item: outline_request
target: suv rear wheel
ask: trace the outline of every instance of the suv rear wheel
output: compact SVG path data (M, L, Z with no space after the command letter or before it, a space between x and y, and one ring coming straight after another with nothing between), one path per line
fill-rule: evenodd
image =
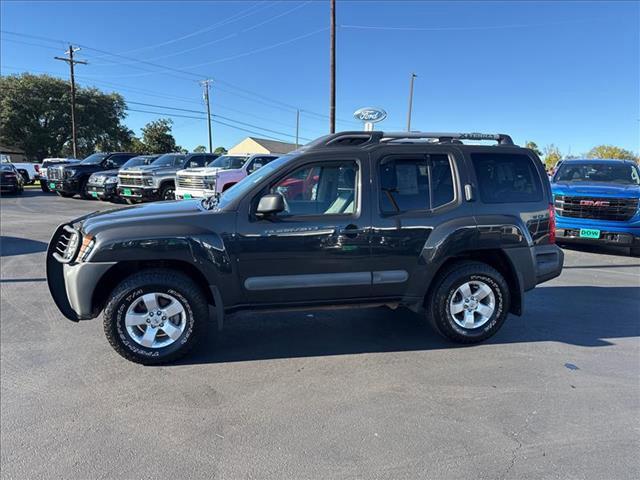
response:
M500 329L508 314L510 298L509 288L503 276L495 269L484 263L471 261L457 264L445 272L437 283L428 301L428 312L430 323L437 332L454 342L467 344L480 342L492 336Z
M113 292L104 310L103 323L106 336L113 348L124 358L139 363L149 365L170 362L182 357L194 346L207 319L208 305L201 289L187 276L172 270L157 269L143 271L132 275L123 281Z

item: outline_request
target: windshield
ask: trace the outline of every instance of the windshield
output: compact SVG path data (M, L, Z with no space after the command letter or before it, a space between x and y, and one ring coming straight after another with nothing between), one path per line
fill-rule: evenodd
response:
M249 157L247 156L230 156L227 155L219 157L212 162L207 165L209 167L224 169L238 169L242 167Z
M121 168L126 168L139 166L144 165L148 165L154 161L158 157L152 156L138 156L132 158L125 163Z
M105 153L95 153L87 157L80 162L81 164L90 165L94 165L99 164L109 155Z
M223 193L217 206L221 209L238 199L241 198L258 183L268 176L273 172L281 167L296 156L290 154L278 158L252 173Z
M171 167L181 165L186 157L185 155L179 154L166 154L162 155L152 162L153 167Z
M585 163L563 162L556 174L554 178L554 182L590 182L613 183L636 185L640 185L640 178L637 170L633 165L622 163L606 162L608 163Z

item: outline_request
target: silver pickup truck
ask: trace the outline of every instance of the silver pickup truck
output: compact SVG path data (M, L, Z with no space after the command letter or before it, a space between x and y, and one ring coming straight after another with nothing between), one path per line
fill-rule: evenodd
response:
M135 203L147 200L171 200L175 198L176 171L184 169L202 167L219 156L218 155L203 153L195 153L187 154L172 153L162 155L149 165L121 169L118 174L118 195L128 203Z

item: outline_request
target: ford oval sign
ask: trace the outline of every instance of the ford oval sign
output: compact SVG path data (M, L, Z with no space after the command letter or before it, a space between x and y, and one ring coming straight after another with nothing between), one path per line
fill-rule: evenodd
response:
M368 123L376 123L381 121L386 118L387 114L384 110L379 108L365 107L366 108L361 108L354 112L354 118L363 122Z

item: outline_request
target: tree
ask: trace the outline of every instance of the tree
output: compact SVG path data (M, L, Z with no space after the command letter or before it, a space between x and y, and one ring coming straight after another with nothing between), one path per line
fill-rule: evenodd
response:
M609 145L600 145L591 149L587 154L587 158L616 159L625 159L630 160L639 161L639 156L630 151L617 146Z
M544 163L547 168L551 168L555 166L557 162L562 159L562 155L558 147L553 144L548 144L550 145L545 146L543 150L544 154Z
M70 90L68 82L46 75L25 74L0 77L0 143L22 148L30 159L39 160L46 157L68 154L71 150ZM126 115L126 106L123 98L118 93L106 94L94 88L78 87L76 93L76 118L78 138L78 156L86 156L97 149L106 150L120 150L131 141L132 133L122 122Z
M197 145L193 150L194 153L204 153L208 150L207 149L206 147L202 145Z
M216 148L213 153L219 155L224 155L228 153L227 149L224 147L220 146Z
M142 128L142 141L146 147L147 152L157 154L175 152L177 148L176 142L171 132L172 119L162 118L148 123Z
M542 151L541 151L536 143L532 141L527 141L524 147L532 150L540 157L544 156L543 155Z

